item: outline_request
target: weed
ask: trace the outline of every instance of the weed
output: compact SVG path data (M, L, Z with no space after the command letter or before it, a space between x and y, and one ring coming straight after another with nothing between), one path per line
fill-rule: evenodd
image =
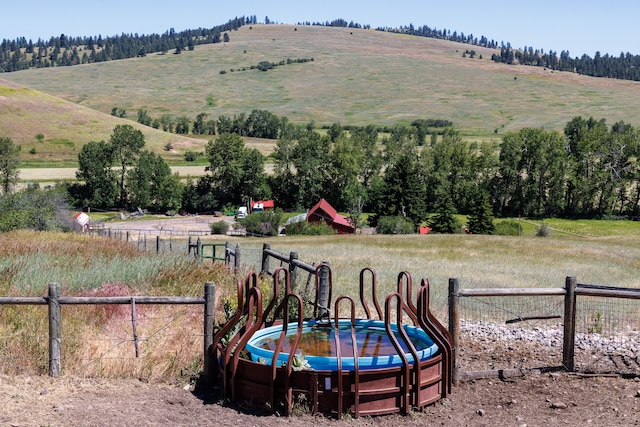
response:
M298 393L298 394L294 396L294 401L292 405L291 411L291 415L298 416L308 415L311 411L308 400L306 394L302 393Z
M590 333L594 333L598 334L602 333L603 329L604 320L601 313L598 310L593 317L592 316L591 322L587 329L589 334Z

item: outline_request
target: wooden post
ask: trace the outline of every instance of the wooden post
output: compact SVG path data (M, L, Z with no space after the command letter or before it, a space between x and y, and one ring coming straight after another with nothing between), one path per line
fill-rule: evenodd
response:
M53 377L59 377L61 372L61 312L59 300L60 294L60 288L58 283L50 283L48 289L49 332L49 375Z
M261 272L269 272L269 255L265 252L270 249L270 243L265 242L263 245L262 259Z
M297 252L290 252L289 260L288 264L289 270L290 281L293 291L293 287L294 289L296 284L297 269L296 265L294 261L298 260L299 256Z
M135 297L131 297L131 312L132 326L132 330L134 342L135 352L136 358L140 357L139 356L139 346L137 330L137 321L136 304Z
M239 268L241 264L240 247L239 243L237 243L236 246L235 251L235 255L234 268L237 269Z
M215 315L215 284L211 282L206 282L205 285L204 296L205 300L204 313L204 356L203 379L205 385L213 384L215 374L213 355L213 342Z
M159 254L160 252L160 248L161 240L159 235L157 236L156 237L156 254Z
M231 252L230 242L226 241L228 242L225 242L225 263L228 267L231 263L231 259L230 250Z
M188 237L188 255L192 254L191 253L192 247L192 238L190 234Z
M317 305L320 310L320 318L324 317L325 312L330 318L330 298L331 290L329 280L329 261L322 261L321 266L319 270L319 289Z
M566 292L565 297L564 324L563 347L563 366L568 372L574 372L575 336L576 312L576 289L577 281L575 277L566 277L565 284L565 288Z
M196 243L196 258L199 259L200 259L201 255L201 250L202 244L201 239L202 238L198 237Z
M458 371L457 366L457 358L459 342L460 312L459 314L459 298L458 294L459 288L459 283L457 278L450 278L449 281L448 305L449 311L449 331L451 336L452 354L451 366L452 382L455 386L459 385Z

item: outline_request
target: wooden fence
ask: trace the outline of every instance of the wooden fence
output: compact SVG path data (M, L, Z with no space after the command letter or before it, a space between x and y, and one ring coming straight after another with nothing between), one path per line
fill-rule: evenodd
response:
M91 305L102 304L109 305L118 304L131 305L133 334L136 351L138 355L138 346L136 326L136 305L144 304L173 305L191 305L195 304L204 305L203 331L204 381L209 381L213 374L212 350L215 314L215 285L208 281L204 286L204 297L154 296L128 296L106 297L65 297L60 295L60 287L58 283L50 283L48 287L48 297L0 297L0 305L48 305L49 343L49 375L55 377L59 376L61 372L61 345L63 337L62 332L61 305Z

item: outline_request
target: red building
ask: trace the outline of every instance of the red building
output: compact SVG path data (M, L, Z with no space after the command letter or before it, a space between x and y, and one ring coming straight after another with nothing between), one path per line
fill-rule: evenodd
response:
M306 218L308 222L312 222L319 223L323 221L325 222L340 234L351 234L355 233L356 229L351 220L344 216L337 213L337 211L324 199L322 199L308 211Z

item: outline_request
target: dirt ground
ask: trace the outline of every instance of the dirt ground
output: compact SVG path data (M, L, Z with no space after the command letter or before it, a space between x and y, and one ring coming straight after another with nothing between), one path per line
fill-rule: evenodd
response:
M132 380L31 377L0 377L0 426L176 426L199 425L224 426L264 426L285 425L294 427L311 425L390 426L446 425L451 426L555 426L559 425L640 426L640 379L602 376L585 376L563 373L546 374L532 374L506 380L488 379L461 382L446 399L440 400L422 412L413 412L407 415L395 415L342 420L306 415L287 417L257 413L251 409L226 405L213 393L196 392L187 384L153 384Z

